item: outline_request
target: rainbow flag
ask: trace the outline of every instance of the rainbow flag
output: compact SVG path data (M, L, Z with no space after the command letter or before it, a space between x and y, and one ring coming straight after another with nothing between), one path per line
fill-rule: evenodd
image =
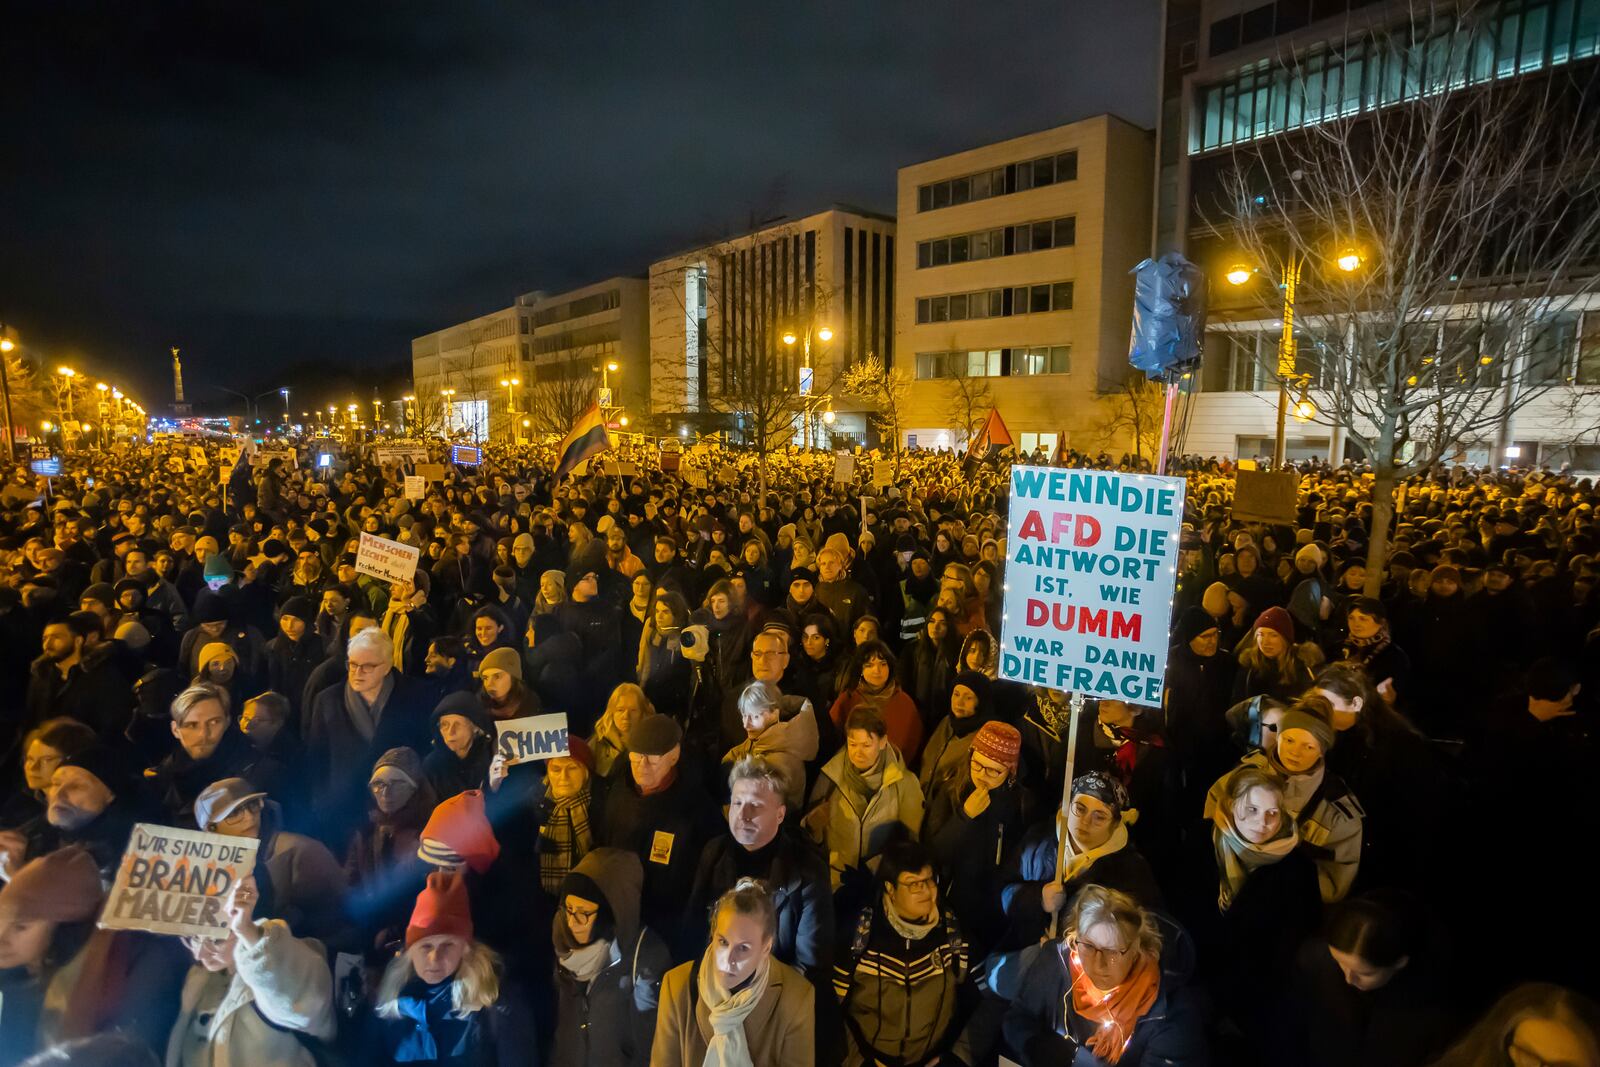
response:
M559 480L584 461L610 447L610 441L597 401L582 414L558 447L559 460L555 472L555 478Z

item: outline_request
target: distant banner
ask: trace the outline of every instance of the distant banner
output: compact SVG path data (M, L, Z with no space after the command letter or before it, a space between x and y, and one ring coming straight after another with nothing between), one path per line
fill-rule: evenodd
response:
M420 444L404 445L387 444L372 446L372 458L379 464L397 464L403 462L418 464L427 462L428 456L426 447Z
M462 466L473 466L480 465L482 461L481 449L473 446L453 445L450 451L450 463Z
M1240 469L1236 474L1235 493L1230 515L1234 520L1294 525L1298 518L1298 491L1299 475L1293 471L1267 471Z
M253 872L259 840L141 823L135 825L98 923L99 927L218 939L228 935L226 899L235 885Z
M1094 697L1116 698L1151 708L1161 706L1185 483L1183 478L1017 465L1012 467L1000 670L1002 678Z
M264 467L275 459L281 460L288 467L297 467L297 460L296 451L292 448L258 448L252 456L250 461L253 466Z
M415 575L420 557L420 549L364 532L360 536L356 565L357 573L365 574L389 582L411 582Z
M506 758L508 766L560 757L568 754L568 730L567 717L563 712L501 721L497 723L497 754Z

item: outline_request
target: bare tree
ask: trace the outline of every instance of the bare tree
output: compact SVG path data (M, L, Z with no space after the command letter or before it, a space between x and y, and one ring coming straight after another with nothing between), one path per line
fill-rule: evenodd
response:
M578 419L596 400L597 379L589 369L588 359L580 359L568 364L548 365L539 369L556 371L539 378L528 393L530 410L529 414L533 431L540 434L566 434ZM570 368L582 367L583 373L572 373Z
M958 367L956 374L944 380L949 394L947 401L947 420L958 429L959 435L954 444L959 448L976 431L986 412L995 405L988 377L968 375L965 367Z
M1101 380L1099 391L1103 415L1098 427L1102 448L1126 447L1138 461L1148 457L1154 461L1160 448L1160 439L1165 402L1165 388L1139 373L1130 373L1117 380Z
M886 368L877 354L869 354L866 358L846 367L839 376L838 388L843 395L856 398L871 406L871 418L881 437L887 437L891 443L891 451L900 452L904 408L910 393L911 377L903 368Z
M1295 133L1256 140L1235 149L1216 204L1204 212L1212 235L1266 277L1252 288L1266 317L1286 322L1277 352L1263 354L1267 376L1316 406L1314 418L1360 445L1372 465L1374 513L1368 560L1368 593L1376 595L1382 579L1397 482L1448 459L1462 446L1494 438L1498 461L1511 415L1565 380L1577 347L1569 310L1600 286L1600 155L1594 112L1567 70L1496 82L1495 23L1476 2L1452 9L1416 6L1409 23L1397 30L1356 35L1313 62L1285 61L1284 81L1293 94L1336 82L1328 67L1344 55L1361 57L1380 106L1318 107L1318 121Z

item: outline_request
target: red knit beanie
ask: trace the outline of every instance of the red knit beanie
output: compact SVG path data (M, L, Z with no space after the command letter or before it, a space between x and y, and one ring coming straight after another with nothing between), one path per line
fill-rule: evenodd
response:
M470 941L473 937L473 924L469 899L463 876L436 870L428 876L426 887L419 895L406 931L405 943L408 948L421 939L439 935L451 935Z
M1282 607L1275 606L1267 609L1260 613L1255 622L1255 629L1269 629L1279 634L1286 643L1293 644L1295 640L1295 629L1293 619L1289 612Z
M452 865L458 862L464 863L479 875L485 873L498 857L500 848L485 813L484 794L479 790L467 790L440 803L434 810L421 835L422 842L418 850L419 857L437 865Z
M1014 775L1018 768L1021 744L1021 733L1014 727L1001 721L991 721L984 724L975 736L971 749L1004 766Z
M591 748L584 739L576 734L569 732L567 740L568 746L567 756L585 766L591 774L595 772L595 759Z

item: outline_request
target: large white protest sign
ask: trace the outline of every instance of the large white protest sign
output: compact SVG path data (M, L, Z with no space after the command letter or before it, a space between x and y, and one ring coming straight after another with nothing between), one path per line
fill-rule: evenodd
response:
M497 755L504 757L509 765L545 760L568 755L568 732L567 717L563 712L505 720L497 723Z
M1089 696L1115 698L1146 706L1161 706L1185 485L1183 478L1019 465L1012 467L1000 671L1002 678Z
M410 582L414 577L420 557L420 549L364 532L360 536L356 565L357 572L390 582Z
M213 938L228 936L226 901L235 884L253 872L258 840L141 823L135 825L98 923L103 928L140 930L158 933Z
M407 475L404 479L404 498L410 500L419 500L424 499L426 492L426 480L420 475Z
M414 444L389 444L372 446L372 455L374 460L381 464L385 463L396 464L409 461L414 464L427 462L428 454L425 445Z

